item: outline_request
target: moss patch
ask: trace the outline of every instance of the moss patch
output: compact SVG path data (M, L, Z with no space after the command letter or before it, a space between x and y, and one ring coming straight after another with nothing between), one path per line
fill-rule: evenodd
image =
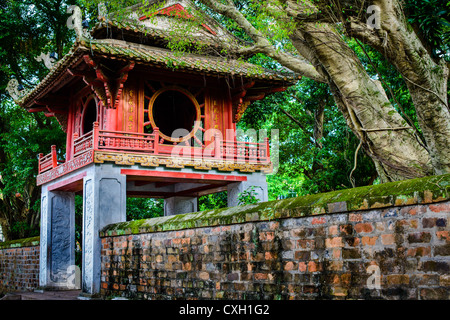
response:
M326 214L332 213L365 210L388 207L430 203L444 201L450 199L450 174L428 177L344 190L255 204L186 214L125 222L106 226L99 235L103 237L109 236L177 230L248 222Z
M38 236L34 237L15 240L4 242L0 242L0 249L18 248L23 247L38 246L40 243L40 238L41 237Z

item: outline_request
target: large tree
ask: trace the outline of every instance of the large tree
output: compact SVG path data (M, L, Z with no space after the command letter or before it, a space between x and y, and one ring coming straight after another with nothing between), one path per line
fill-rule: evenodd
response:
M444 59L446 47L438 54L434 44L426 41L420 28L414 28L405 12L404 2L397 0L362 1L358 0L342 1L319 0L313 1L275 0L248 2L243 5L233 1L200 0L201 3L227 19L249 39L251 44L240 48L239 53L243 55L262 53L274 59L284 66L304 76L328 85L338 108L344 116L349 127L358 138L362 148L372 159L383 182L450 172L450 118L447 89L449 73L448 65ZM361 47L368 46L377 50L390 63L394 66L405 82L413 102L418 122L418 127L402 111L402 106L391 102L383 85L383 74L373 78L348 43L351 38L356 39ZM448 22L448 10L443 2L434 1L433 6L439 6ZM373 12L366 13L369 5L375 5ZM279 43L286 43L282 49ZM445 24L439 28L448 28Z

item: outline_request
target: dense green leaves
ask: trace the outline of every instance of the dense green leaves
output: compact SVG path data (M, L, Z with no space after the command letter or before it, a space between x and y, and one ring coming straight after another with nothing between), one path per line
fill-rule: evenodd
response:
M5 228L5 234L10 238L18 238L36 235L38 233L40 188L36 188L36 180L38 161L37 157L39 153L49 154L52 143L63 147L65 143L65 137L56 120L47 118L42 115L34 114L29 114L23 109L7 100L1 102L0 117L0 170L1 174L0 185L1 200L0 205L0 221ZM64 151L60 149L60 159Z
M57 52L59 57L70 49L73 32L68 30L65 23L67 18L66 6L76 2L58 0L46 1L40 0L26 1L5 1L0 4L0 157L0 221L7 239L12 239L36 235L39 231L39 216L40 188L36 188L36 179L39 153L49 154L52 143L58 146L59 157L63 158L65 151L65 135L62 131L56 119L47 118L42 114L30 114L15 104L5 89L10 79L15 78L26 88L31 88L43 78L48 71L42 63L34 60L40 53Z
M413 26L418 31L422 41L432 54L435 57L443 57L448 61L450 61L449 51L450 45L450 3L446 0L406 0L404 5L406 13L410 22Z
M216 209L223 208L227 207L227 193L228 192L225 191L214 194L211 194L199 197L198 203L198 207L199 211L202 211L212 209Z
M354 154L358 143L357 139L347 126L344 119L331 98L326 86L305 78L295 86L282 93L275 94L254 104L252 108L245 114L240 125L245 128L253 127L279 130L279 167L276 175L268 176L269 190L269 198L273 199L294 194L302 195L352 187L349 175L354 166ZM353 175L357 186L365 185L373 182L376 177L376 173L373 162L360 151L358 158L358 164ZM315 118L317 110L323 108L323 125L316 123ZM317 126L321 126L322 132L321 137L317 136Z
M136 220L152 218L162 216L164 215L164 202L162 199L140 198L127 198L127 219L128 221L132 220Z

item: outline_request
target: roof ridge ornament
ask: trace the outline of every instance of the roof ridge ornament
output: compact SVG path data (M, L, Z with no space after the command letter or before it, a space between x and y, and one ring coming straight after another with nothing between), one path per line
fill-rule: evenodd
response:
M42 52L39 56L35 57L35 60L39 62L43 61L46 68L48 69L52 69L57 60L56 55L56 54L52 52L53 53L48 52L50 53L45 54Z
M9 81L7 86L6 89L11 97L12 97L14 101L17 101L21 99L22 97L26 95L27 91L23 87L18 81L18 80L14 78Z
M170 17L182 18L188 20L195 21L198 19L193 15L181 4L177 2L178 3L171 4L156 11L152 13L141 16L139 19L141 21L145 20L157 15L162 15ZM203 28L210 33L215 36L217 36L217 34L211 27L204 23L200 23Z
M98 5L98 18L100 21L105 20L107 20L108 14L108 9L105 3L104 2L100 2Z
M67 19L67 20L66 24L69 29L74 29L76 34L77 40L81 40L83 38L89 39L91 36L89 32L89 28L85 27L87 22L87 20L83 21L82 17L82 13L80 7L76 5L72 5L67 8L67 13L72 15Z

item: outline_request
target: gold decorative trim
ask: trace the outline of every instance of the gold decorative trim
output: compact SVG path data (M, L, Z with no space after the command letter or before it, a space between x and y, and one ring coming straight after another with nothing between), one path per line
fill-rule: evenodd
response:
M239 104L236 108L236 112L234 122L237 123L240 121L244 113L250 104L250 101L244 101L243 103Z
M37 176L37 187L63 176L71 172L79 169L93 162L94 154L95 154L93 150L89 150L81 155L63 164L62 164L57 167L50 170L42 173Z
M137 164L144 167L152 167L165 166L168 168L179 168L192 167L198 170L209 170L216 169L220 171L237 171L249 173L250 172L261 171L265 173L271 173L273 169L272 163L264 164L241 162L235 162L211 159L203 159L161 156L161 155L156 156L154 155L117 152L95 151L94 156L94 163L114 162L117 165L135 165Z

